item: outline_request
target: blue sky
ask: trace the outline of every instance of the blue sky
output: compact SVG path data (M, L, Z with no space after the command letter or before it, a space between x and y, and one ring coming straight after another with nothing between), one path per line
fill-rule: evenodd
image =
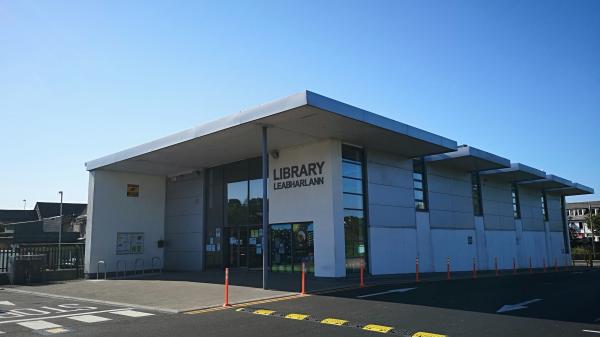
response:
M307 89L444 136L594 187L600 191L600 138L600 1L585 1L251 1L228 2L174 1L0 1L0 208L20 208L26 198L30 207L36 201L58 200L57 190L64 190L67 202L86 202L88 179L85 162L261 103ZM569 200L600 199L599 194Z

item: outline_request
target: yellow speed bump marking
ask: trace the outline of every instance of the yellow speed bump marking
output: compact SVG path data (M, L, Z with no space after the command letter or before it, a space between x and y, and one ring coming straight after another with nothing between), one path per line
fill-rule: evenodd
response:
M320 323L332 325L341 326L347 323L348 323L348 321L340 319L331 318L328 318L321 320Z
M446 337L446 335L437 334L425 332L418 332L414 334L413 333L412 337Z
M256 310L252 313L254 314L266 316L269 316L276 312L272 310L260 309L258 310Z
M372 331L374 332L387 333L394 329L393 328L393 327L386 326L373 324L369 324L362 327L363 330Z
M302 314L290 313L285 316L285 318L289 319L298 320L304 320L308 318L309 316L310 315Z
M44 331L47 333L54 334L58 334L70 332L70 331L64 328L51 328L53 329L48 329Z

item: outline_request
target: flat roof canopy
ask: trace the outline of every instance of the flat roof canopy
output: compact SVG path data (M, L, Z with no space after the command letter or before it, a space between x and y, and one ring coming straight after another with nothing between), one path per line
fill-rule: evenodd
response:
M564 196L570 196L579 195L594 194L594 189L590 187L577 183L572 183L574 184L570 187L569 187L554 189L549 190L550 192L554 192L560 194Z
M481 175L489 176L503 180L513 182L519 182L532 180L545 179L546 173L542 171L520 163L511 163L511 166L508 168L504 168L480 172Z
M261 128L268 125L268 145L269 151L313 142L325 139L334 139L408 157L416 157L456 150L457 145L455 141L308 91L303 92L244 111L141 145L85 163L87 170L101 169L159 175L173 175L192 170L202 169L261 155Z
M479 171L509 167L511 162L507 159L473 147L463 145L463 146L458 147L458 151L428 156L424 159L430 163L437 163L467 171Z
M519 184L535 188L546 190L562 188L570 187L574 186L572 182L568 180L554 175L548 174L546 178L537 180L522 182Z

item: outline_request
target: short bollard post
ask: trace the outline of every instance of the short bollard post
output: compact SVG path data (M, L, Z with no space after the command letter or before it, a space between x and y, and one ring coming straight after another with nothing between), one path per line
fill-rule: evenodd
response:
M306 292L305 291L305 262L303 262L302 265L301 283L301 293L303 296Z
M533 273L532 264L532 259L530 255L529 260L529 271L531 275Z
M499 276L498 263L497 257L495 257L495 276Z
M473 258L473 263L472 278L475 279L477 278L476 269L476 258Z
M517 259L513 258L513 273L515 276L517 272L516 271L516 260Z
M417 283L420 282L419 267L419 258L417 255L416 260L416 281Z
M228 295L229 295L228 289L229 283L229 268L225 268L225 295L223 307L230 307Z
M361 263L360 268L360 287L363 288L365 286L364 281L364 265L365 264Z
M547 259L543 258L543 272L546 273L547 271L546 264L546 260Z
M451 280L451 274L450 261L450 257L447 257L447 280Z

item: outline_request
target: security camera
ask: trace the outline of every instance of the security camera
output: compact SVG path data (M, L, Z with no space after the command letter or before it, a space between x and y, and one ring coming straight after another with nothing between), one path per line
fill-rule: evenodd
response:
M278 159L279 157L279 152L278 150L275 150L271 151L270 155L271 153L271 155L274 159Z

